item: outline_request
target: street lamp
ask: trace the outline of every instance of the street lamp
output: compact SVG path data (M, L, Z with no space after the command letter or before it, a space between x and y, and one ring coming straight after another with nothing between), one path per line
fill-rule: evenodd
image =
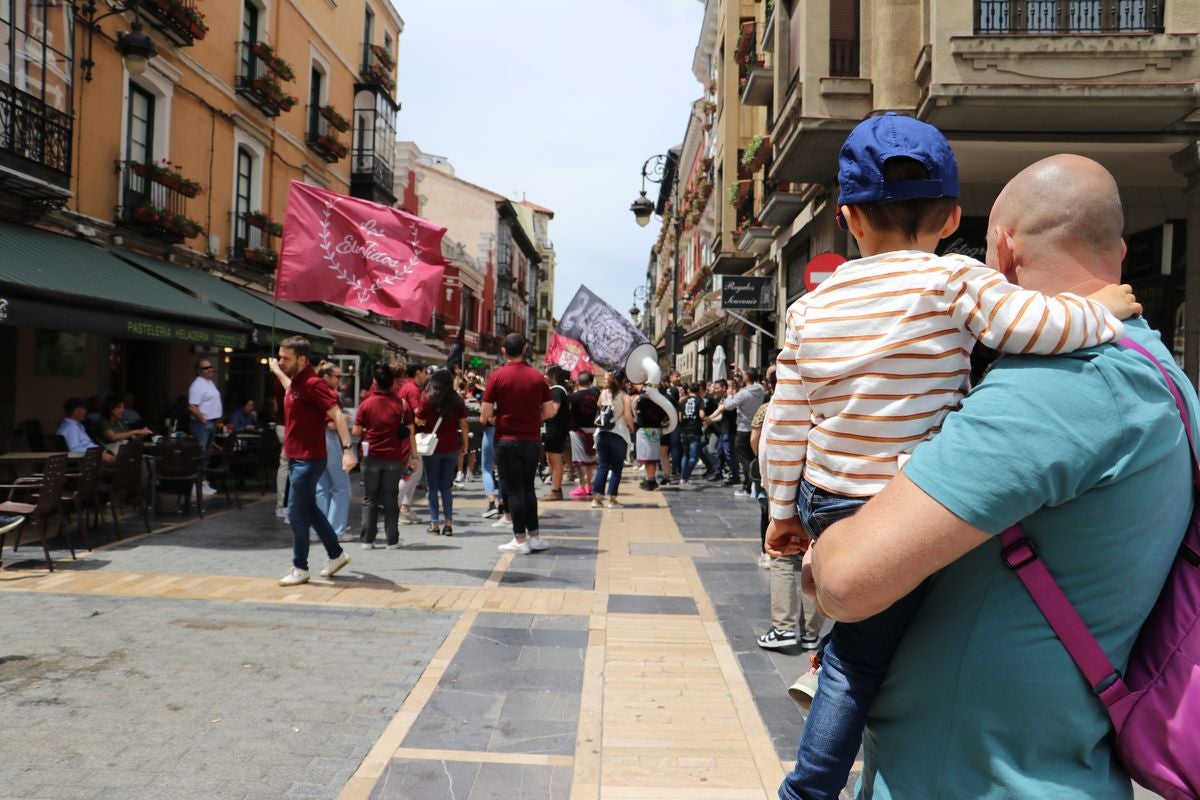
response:
M79 13L83 20L84 27L87 32L86 55L80 61L85 81L92 82L92 70L95 63L93 59L93 36L99 29L98 23L107 17L132 11L135 15L131 27L132 31L118 33L115 48L121 55L126 69L131 75L138 76L144 74L151 59L156 56L157 52L152 40L143 32L140 20L140 8L142 0L106 0L108 6L111 10L106 13L97 15L96 0L86 0Z
M635 326L639 324L640 310L634 303L629 310L629 314Z
M675 147L666 154L658 154L647 159L643 164L641 170L641 189L639 197L629 206L639 226L646 226L655 210L655 203L646 196L646 183L663 184L668 166L671 167L670 177L672 192L678 205L679 171L679 150ZM678 324L679 266L679 251L682 228L682 221L680 213L674 213L672 221L675 237L673 260L671 321L666 332L666 342L673 357L680 348L682 330Z

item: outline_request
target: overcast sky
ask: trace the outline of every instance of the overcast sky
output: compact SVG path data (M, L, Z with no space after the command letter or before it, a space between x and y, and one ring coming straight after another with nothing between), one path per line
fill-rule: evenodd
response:
M518 200L523 197L556 212L549 231L557 253L555 314L559 316L582 282L624 313L632 303L634 287L643 283L650 250L659 232L656 221L640 229L628 207L638 194L642 161L682 141L691 104L704 90L690 71L704 8L702 0L606 0L602 3L562 0L392 0L406 24L399 43L398 97L403 105L397 123L398 138L415 141L423 151L448 157L459 177Z

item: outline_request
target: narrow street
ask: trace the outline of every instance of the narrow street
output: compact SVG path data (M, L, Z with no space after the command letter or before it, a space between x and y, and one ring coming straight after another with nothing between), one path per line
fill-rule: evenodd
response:
M553 549L529 556L497 555L505 533L479 517L483 504L478 482L460 493L463 522L454 538L430 537L418 525L402 527L402 551L348 549L354 561L341 576L287 589L275 585L289 561L290 535L266 499L250 494L240 512L213 501L210 515L104 546L72 563L64 551L53 575L7 551L0 586L6 613L0 623L1 798L244 799L265 798L655 798L771 798L793 750L803 719L784 691L808 660L801 654L765 653L753 642L768 620L767 573L756 566L758 506L717 484L690 491L641 492L631 469L625 476L625 509L594 511L578 501L545 504L544 531Z

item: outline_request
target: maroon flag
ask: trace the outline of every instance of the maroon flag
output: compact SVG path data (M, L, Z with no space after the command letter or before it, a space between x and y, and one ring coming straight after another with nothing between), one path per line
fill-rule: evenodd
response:
M274 295L279 299L299 301L325 301L372 311L387 316L426 325L430 324L445 268L440 245L446 229L407 212L365 200L345 196L293 180L290 188Z
M545 358L546 365L557 365L567 370L573 380L577 378L580 372L585 371L591 372L595 369L582 343L554 331L548 346Z

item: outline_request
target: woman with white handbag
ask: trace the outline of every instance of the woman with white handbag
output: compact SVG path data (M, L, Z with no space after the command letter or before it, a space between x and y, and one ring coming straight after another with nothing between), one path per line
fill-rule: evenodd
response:
M453 536L453 484L459 456L467 451L469 439L466 407L460 395L453 388L453 377L449 370L440 370L431 375L418 404L415 449L423 461L431 519L427 532L433 535ZM439 529L439 518L445 521Z

